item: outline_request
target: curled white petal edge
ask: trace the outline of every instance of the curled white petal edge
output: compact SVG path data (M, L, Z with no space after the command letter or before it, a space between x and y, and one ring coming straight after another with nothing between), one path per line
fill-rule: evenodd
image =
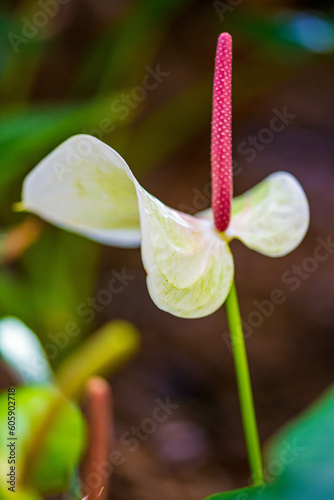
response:
M28 175L23 188L23 199L27 209L41 216L53 224L73 232L77 232L89 238L114 246L138 246L139 229L101 229L65 222L52 211L47 211L36 204L34 197L34 182L41 181L41 174L50 167L53 156L62 148L72 146L79 141L87 141L92 146L96 160L96 152L103 157L103 161L123 170L135 187L140 219L140 230L142 241L142 259L148 274L147 282L150 295L158 307L176 316L192 318L205 316L212 313L222 305L226 298L233 280L234 271L233 258L226 240L218 235L214 229L212 221L204 221L172 209L166 206L142 188L121 156L110 147L91 136L79 135L71 138L58 148L45 159Z
M77 135L70 138L59 146L39 163L25 178L22 191L23 209L34 213L51 223L63 229L80 234L94 240L107 245L125 247L140 247L140 230L138 204L136 192L133 188L133 176L128 166L121 156L114 150L94 137L86 135ZM128 221L127 227L122 226L108 227L108 213L102 209L112 210L109 201L113 194L108 196L108 187L103 186L103 177L112 172L119 174L125 183L127 178L132 182L125 186L121 186L127 195L126 199L128 206L124 204L124 212L128 211L129 201L134 224ZM92 178L91 186L96 189L94 195L89 193L76 200L77 206L74 199L83 188L89 190L89 178L90 174ZM89 171L91 161L101 179L94 179L94 170ZM82 211L87 199L90 204L86 208L86 220ZM133 194L126 192L130 185L133 190ZM76 178L86 175L84 180ZM101 192L97 192L99 187L101 183Z
M298 181L292 174L285 172L277 172L270 175L256 186L233 200L231 222L226 232L226 236L230 239L235 238L239 239L249 248L270 257L281 257L291 252L299 245L306 235L309 226L310 214L308 200L302 187Z

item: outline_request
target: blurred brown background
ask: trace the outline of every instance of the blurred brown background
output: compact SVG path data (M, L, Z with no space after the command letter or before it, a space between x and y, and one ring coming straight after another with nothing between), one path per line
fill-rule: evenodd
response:
M295 175L304 188L310 202L311 226L304 243L292 254L275 261L251 251L238 242L232 242L241 310L245 329L261 442L265 442L277 429L300 412L333 381L334 329L333 298L334 248L330 246L321 261L313 254L321 241L334 241L333 212L334 105L333 92L334 11L331 2L264 1L216 2L195 1L169 2L86 0L71 0L27 43L22 43L16 56L6 40L1 81L3 148L0 181L4 195L1 205L3 229L24 220L21 215L11 213L10 204L17 200L24 175L41 157L72 133L94 132L101 120L110 116L105 103L115 93L129 93L142 82L149 66L170 74L141 101L134 101L128 116L114 132L104 133L102 139L121 153L147 190L170 206L194 213L209 206L211 93L216 39L221 31L231 32L234 42L233 100L234 188L238 195L271 173L282 169ZM20 259L4 264L0 280L0 307L2 314L15 314L36 331L45 344L47 332L58 333L70 315L84 324L84 337L111 318L125 318L137 325L143 337L142 347L136 358L113 377L117 438L116 446L126 460L113 471L112 500L196 500L215 492L243 486L250 481L240 416L232 356L226 338L227 325L224 307L208 318L183 321L157 309L148 295L139 251L100 247L45 225L39 239ZM93 322L86 326L75 307L107 286L111 270L123 270L135 278L98 313ZM32 19L38 7L37 2L3 2L3 22L14 22L19 34L23 17ZM152 417L158 400L167 400L178 407L152 430L144 420ZM290 116L282 131L269 138L264 131L276 111L283 113L285 108ZM281 290L286 300L265 316L253 302L267 301L275 288ZM24 305L16 282L34 280L34 308ZM90 278L70 297L60 288L66 283L80 283L86 272ZM74 259L50 272L59 253L65 253L70 248ZM137 446L124 441L124 433L134 434L133 426L142 427ZM45 305L39 295L53 286L52 280L58 282ZM32 261L40 263L40 274L26 271ZM250 137L257 138L257 146L249 146ZM79 338L65 348L70 353ZM12 122L16 133L6 135ZM61 284L58 279L61 272L67 275ZM65 108L64 118L54 117Z

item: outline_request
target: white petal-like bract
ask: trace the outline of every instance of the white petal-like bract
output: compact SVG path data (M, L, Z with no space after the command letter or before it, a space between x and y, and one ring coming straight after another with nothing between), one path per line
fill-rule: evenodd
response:
M286 255L296 248L302 241L309 227L309 207L307 199L302 187L293 175L285 172L278 172L270 175L256 186L240 196L233 199L231 221L226 233L227 238L238 238L248 247L270 257L278 257Z
M233 258L227 242L215 232L212 221L200 220L167 207L142 189L139 195L142 231L142 257L144 266L148 274L147 279L148 289L153 300L159 308L180 317L189 318L196 318L206 316L216 311L224 302L230 289L234 275Z
M118 153L108 146L92 136L84 135L78 135L72 137L63 143L44 159L29 173L24 182L22 195L24 208L28 211L35 213L55 225L67 230L81 234L95 240L109 245L127 247L140 246L140 223L137 197L130 170L126 163Z
M142 259L148 275L147 282L150 295L158 307L174 315L186 318L196 318L211 314L221 306L226 298L233 280L234 271L232 255L225 237L216 233L212 220L202 220L169 208L144 190L138 183L126 163L113 149L91 136L79 135L71 138L60 146L40 163L26 178L23 188L23 204L26 209L39 215L53 224L97 241L116 246L135 246L142 242Z

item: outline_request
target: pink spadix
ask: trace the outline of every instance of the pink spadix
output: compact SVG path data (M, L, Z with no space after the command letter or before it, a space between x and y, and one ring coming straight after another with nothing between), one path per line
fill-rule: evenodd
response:
M214 217L214 222L218 231L225 231L229 224L230 218L232 194L233 194L232 171L231 132L231 83L232 61L232 37L227 33L222 33L219 37L217 47L215 63L215 70L213 92L213 108L211 142L211 161L212 183L212 206Z

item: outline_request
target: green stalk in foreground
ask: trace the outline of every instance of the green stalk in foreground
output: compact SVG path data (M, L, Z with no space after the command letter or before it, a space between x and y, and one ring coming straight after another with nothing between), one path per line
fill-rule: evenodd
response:
M234 359L242 418L249 460L254 485L264 484L261 453L252 392L249 370L246 351L236 288L234 280L226 302L226 306L232 347Z

